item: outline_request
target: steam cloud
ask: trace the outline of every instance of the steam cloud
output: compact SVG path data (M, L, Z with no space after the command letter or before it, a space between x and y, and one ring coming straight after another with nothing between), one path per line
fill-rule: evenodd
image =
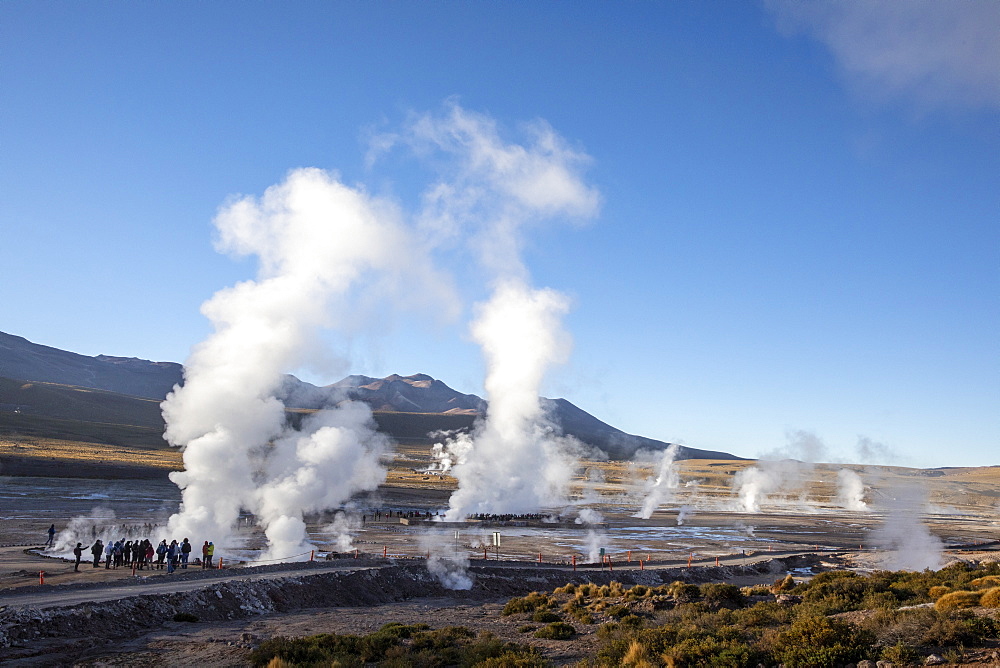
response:
M162 404L168 442L184 448L185 471L170 475L183 492L180 510L169 519L168 535L212 540L222 548L233 543L231 528L244 508L257 515L269 543L265 559L305 558L311 548L304 518L310 513L340 506L355 493L376 488L386 477L379 459L388 444L374 429L369 408L331 395L325 408L297 422L285 417L290 386L284 374L329 358L320 341L323 330L354 330L364 306L396 296L405 301L442 303L452 312L458 300L431 260L435 249L455 239L468 242L492 277L492 296L478 307L472 333L487 361L488 416L470 436L446 444L459 485L450 503L450 520L474 511L526 512L561 498L574 470L566 442L546 420L538 390L548 368L567 359L571 341L560 325L569 300L554 290L532 288L520 254L523 226L547 218L585 218L595 214L600 197L578 177L589 157L572 149L543 121L525 125L526 144L505 143L491 118L464 110L452 101L443 115L414 116L402 134L377 137L373 144L384 150L403 143L422 156L442 154L450 170L426 191L420 213L409 224L396 206L340 182L335 175L316 169L297 169L259 198L245 197L226 204L215 219L219 251L259 258L258 277L217 292L201 309L214 328L211 336L194 348L185 365L185 380Z
M658 467L657 474L649 488L637 517L647 519L664 503L671 499L675 491L679 486L679 475L676 469L675 462L679 449L678 444L671 444L662 454Z
M354 403L333 404L292 426L287 420L281 394L285 372L325 357L318 340L321 330L345 324L335 316L361 288L384 292L385 284L401 283L396 274L406 270L410 281L436 278L417 264L407 265L417 246L390 206L337 181L333 175L314 168L293 170L284 182L268 189L260 200L248 197L229 203L216 217L219 251L259 257L258 277L217 292L202 308L215 331L195 348L185 364L185 380L162 404L168 442L184 448L185 471L170 474L182 491L181 509L169 519L168 535L211 540L225 547L242 508L258 515L269 543L268 559L293 558L309 551L304 514L338 506L357 491L374 489L386 476L378 460L387 443L374 429L368 407Z
M889 570L911 570L918 571L926 569L937 570L943 566L944 545L942 541L931 533L921 517L925 509L927 500L925 491L915 484L899 485L885 496L880 509L886 513L884 523L872 533L872 541L883 553L882 566Z
M560 322L570 305L567 298L554 290L532 288L521 255L523 228L531 222L554 217L586 218L595 214L599 203L598 193L584 184L579 173L590 158L570 148L547 124L537 122L524 127L529 141L523 144L505 142L492 119L466 111L452 103L443 117L424 116L414 119L404 136L386 138L383 145L403 140L422 152L437 152L457 159L458 168L427 192L421 227L447 237L468 229L472 244L485 268L493 275L491 298L477 306L477 316L471 327L472 337L482 348L488 370L484 383L489 412L470 435L454 438L437 449L460 483L450 500L445 520L459 520L474 512L528 512L562 502L574 469L571 444L561 437L546 416L538 394L547 370L567 359L571 343Z

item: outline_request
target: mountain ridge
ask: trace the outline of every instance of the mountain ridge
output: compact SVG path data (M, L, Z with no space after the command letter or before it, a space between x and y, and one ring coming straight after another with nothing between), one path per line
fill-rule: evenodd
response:
M146 400L162 400L183 378L182 365L171 362L153 362L136 358L102 355L90 357L33 343L24 338L0 332L0 378L95 389ZM313 410L331 406L346 400L362 401L378 413L421 413L451 416L468 416L469 420L484 416L488 410L488 403L477 395L458 392L442 381L426 374L419 373L408 376L394 374L381 378L354 374L325 386L317 386L290 375L284 377L278 393L289 409ZM613 459L631 458L638 450L661 450L671 445L665 442L624 432L598 419L564 398L552 399L542 398L542 404L554 426L562 433L600 450ZM680 446L679 458L743 459L728 453ZM0 413L17 406L17 387L7 382L4 400L0 398ZM102 409L94 407L95 414L103 414Z

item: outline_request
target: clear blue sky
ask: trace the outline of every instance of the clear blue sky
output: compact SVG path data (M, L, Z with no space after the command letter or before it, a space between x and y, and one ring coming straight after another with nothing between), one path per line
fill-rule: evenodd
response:
M8 0L0 4L0 255L4 270L0 330L71 351L181 361L210 328L198 307L217 290L255 274L251 260L235 261L212 250L212 218L229 196L261 193L296 167L321 167L412 207L423 175L365 166L368 135L397 127L411 112L437 111L453 95L465 109L491 115L514 136L519 123L541 118L594 161L586 176L604 199L600 215L586 226L549 225L531 231L525 256L535 284L569 293L574 307L566 322L576 344L570 363L554 372L544 389L631 433L750 456L784 446L790 432L807 430L822 439L833 456L853 461L858 437L871 439L910 465L1000 465L1000 2L957 3L549 2L96 2L78 3ZM467 333L469 313L443 326L407 315L388 321L377 336L358 336L341 349L352 372L373 375L428 373L463 391L482 393L483 364Z

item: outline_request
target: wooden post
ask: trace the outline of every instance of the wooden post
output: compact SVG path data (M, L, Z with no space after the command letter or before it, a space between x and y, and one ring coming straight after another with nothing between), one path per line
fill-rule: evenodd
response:
M576 572L576 569L577 559L575 554L572 555L572 560L573 572Z
M613 564L611 559L609 555L607 558L607 563L609 567L609 571L613 573Z
M540 553L538 553L538 564L541 565L542 561L542 554Z
M313 549L310 554L310 560L308 561L313 562L315 559L315 550Z

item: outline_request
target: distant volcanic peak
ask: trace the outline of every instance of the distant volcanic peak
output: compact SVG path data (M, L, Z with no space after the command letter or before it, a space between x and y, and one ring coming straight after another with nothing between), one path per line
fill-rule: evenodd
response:
M325 387L343 388L348 387L352 388L357 387L361 387L379 380L379 379L362 375L350 375L340 380Z

